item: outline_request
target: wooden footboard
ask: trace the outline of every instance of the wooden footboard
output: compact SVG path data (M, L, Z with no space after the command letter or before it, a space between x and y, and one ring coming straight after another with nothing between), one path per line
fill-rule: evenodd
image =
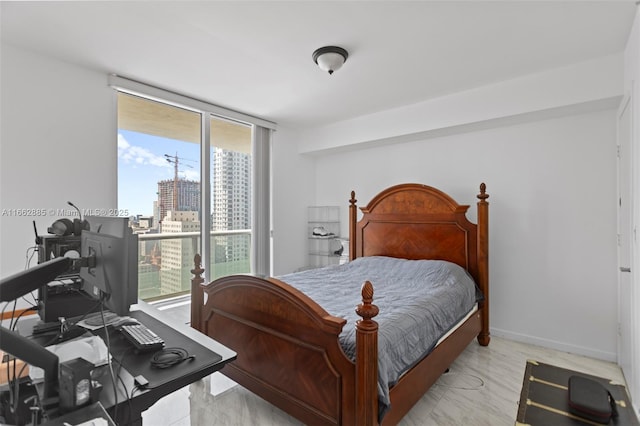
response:
M357 309L363 318L357 325L358 348L363 347L355 364L346 357L337 339L345 324L345 320L331 316L311 299L287 284L276 279L238 275L222 278L203 287L198 275L193 283L192 301L193 327L210 336L238 353L237 360L225 366L222 372L233 380L307 424L375 424L377 417L377 324L370 319L377 314L377 308L370 303L374 292L370 283L363 285L363 302ZM193 272L202 273L198 265ZM204 294L208 301L203 305ZM358 369L356 363L363 366Z

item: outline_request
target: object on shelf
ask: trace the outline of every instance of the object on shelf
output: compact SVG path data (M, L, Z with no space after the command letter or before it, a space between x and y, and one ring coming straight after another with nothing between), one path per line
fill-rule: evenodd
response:
M312 233L313 236L326 237L330 236L334 236L335 234L326 230L324 227L320 226L318 227L314 227Z
M313 268L340 264L341 255L344 251L339 235L340 231L340 225L339 214L340 210L338 206L309 206L308 211L308 267Z

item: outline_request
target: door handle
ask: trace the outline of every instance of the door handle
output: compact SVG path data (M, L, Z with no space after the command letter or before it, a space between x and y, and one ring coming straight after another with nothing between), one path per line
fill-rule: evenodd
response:
M620 272L631 272L631 268L629 267L619 267Z

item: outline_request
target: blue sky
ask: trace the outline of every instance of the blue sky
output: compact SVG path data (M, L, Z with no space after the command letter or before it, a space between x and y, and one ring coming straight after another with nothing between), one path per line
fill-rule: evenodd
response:
M118 134L118 209L128 209L130 215L153 215L153 201L157 200L157 181L174 178L174 165L166 161L165 154L172 156L177 154L179 158L184 159L179 165L179 177L200 181L199 168L200 146L198 144L170 139L119 129Z

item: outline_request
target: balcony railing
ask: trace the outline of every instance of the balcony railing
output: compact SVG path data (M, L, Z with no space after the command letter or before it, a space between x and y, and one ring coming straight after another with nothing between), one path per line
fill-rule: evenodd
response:
M144 300L158 300L188 293L190 289L191 272L194 255L200 252L200 232L156 233L138 233L139 246L138 250L140 261L138 267L138 277L139 297ZM210 232L211 244L211 267L209 273L210 280L231 274L250 273L251 229L242 230L214 231Z

